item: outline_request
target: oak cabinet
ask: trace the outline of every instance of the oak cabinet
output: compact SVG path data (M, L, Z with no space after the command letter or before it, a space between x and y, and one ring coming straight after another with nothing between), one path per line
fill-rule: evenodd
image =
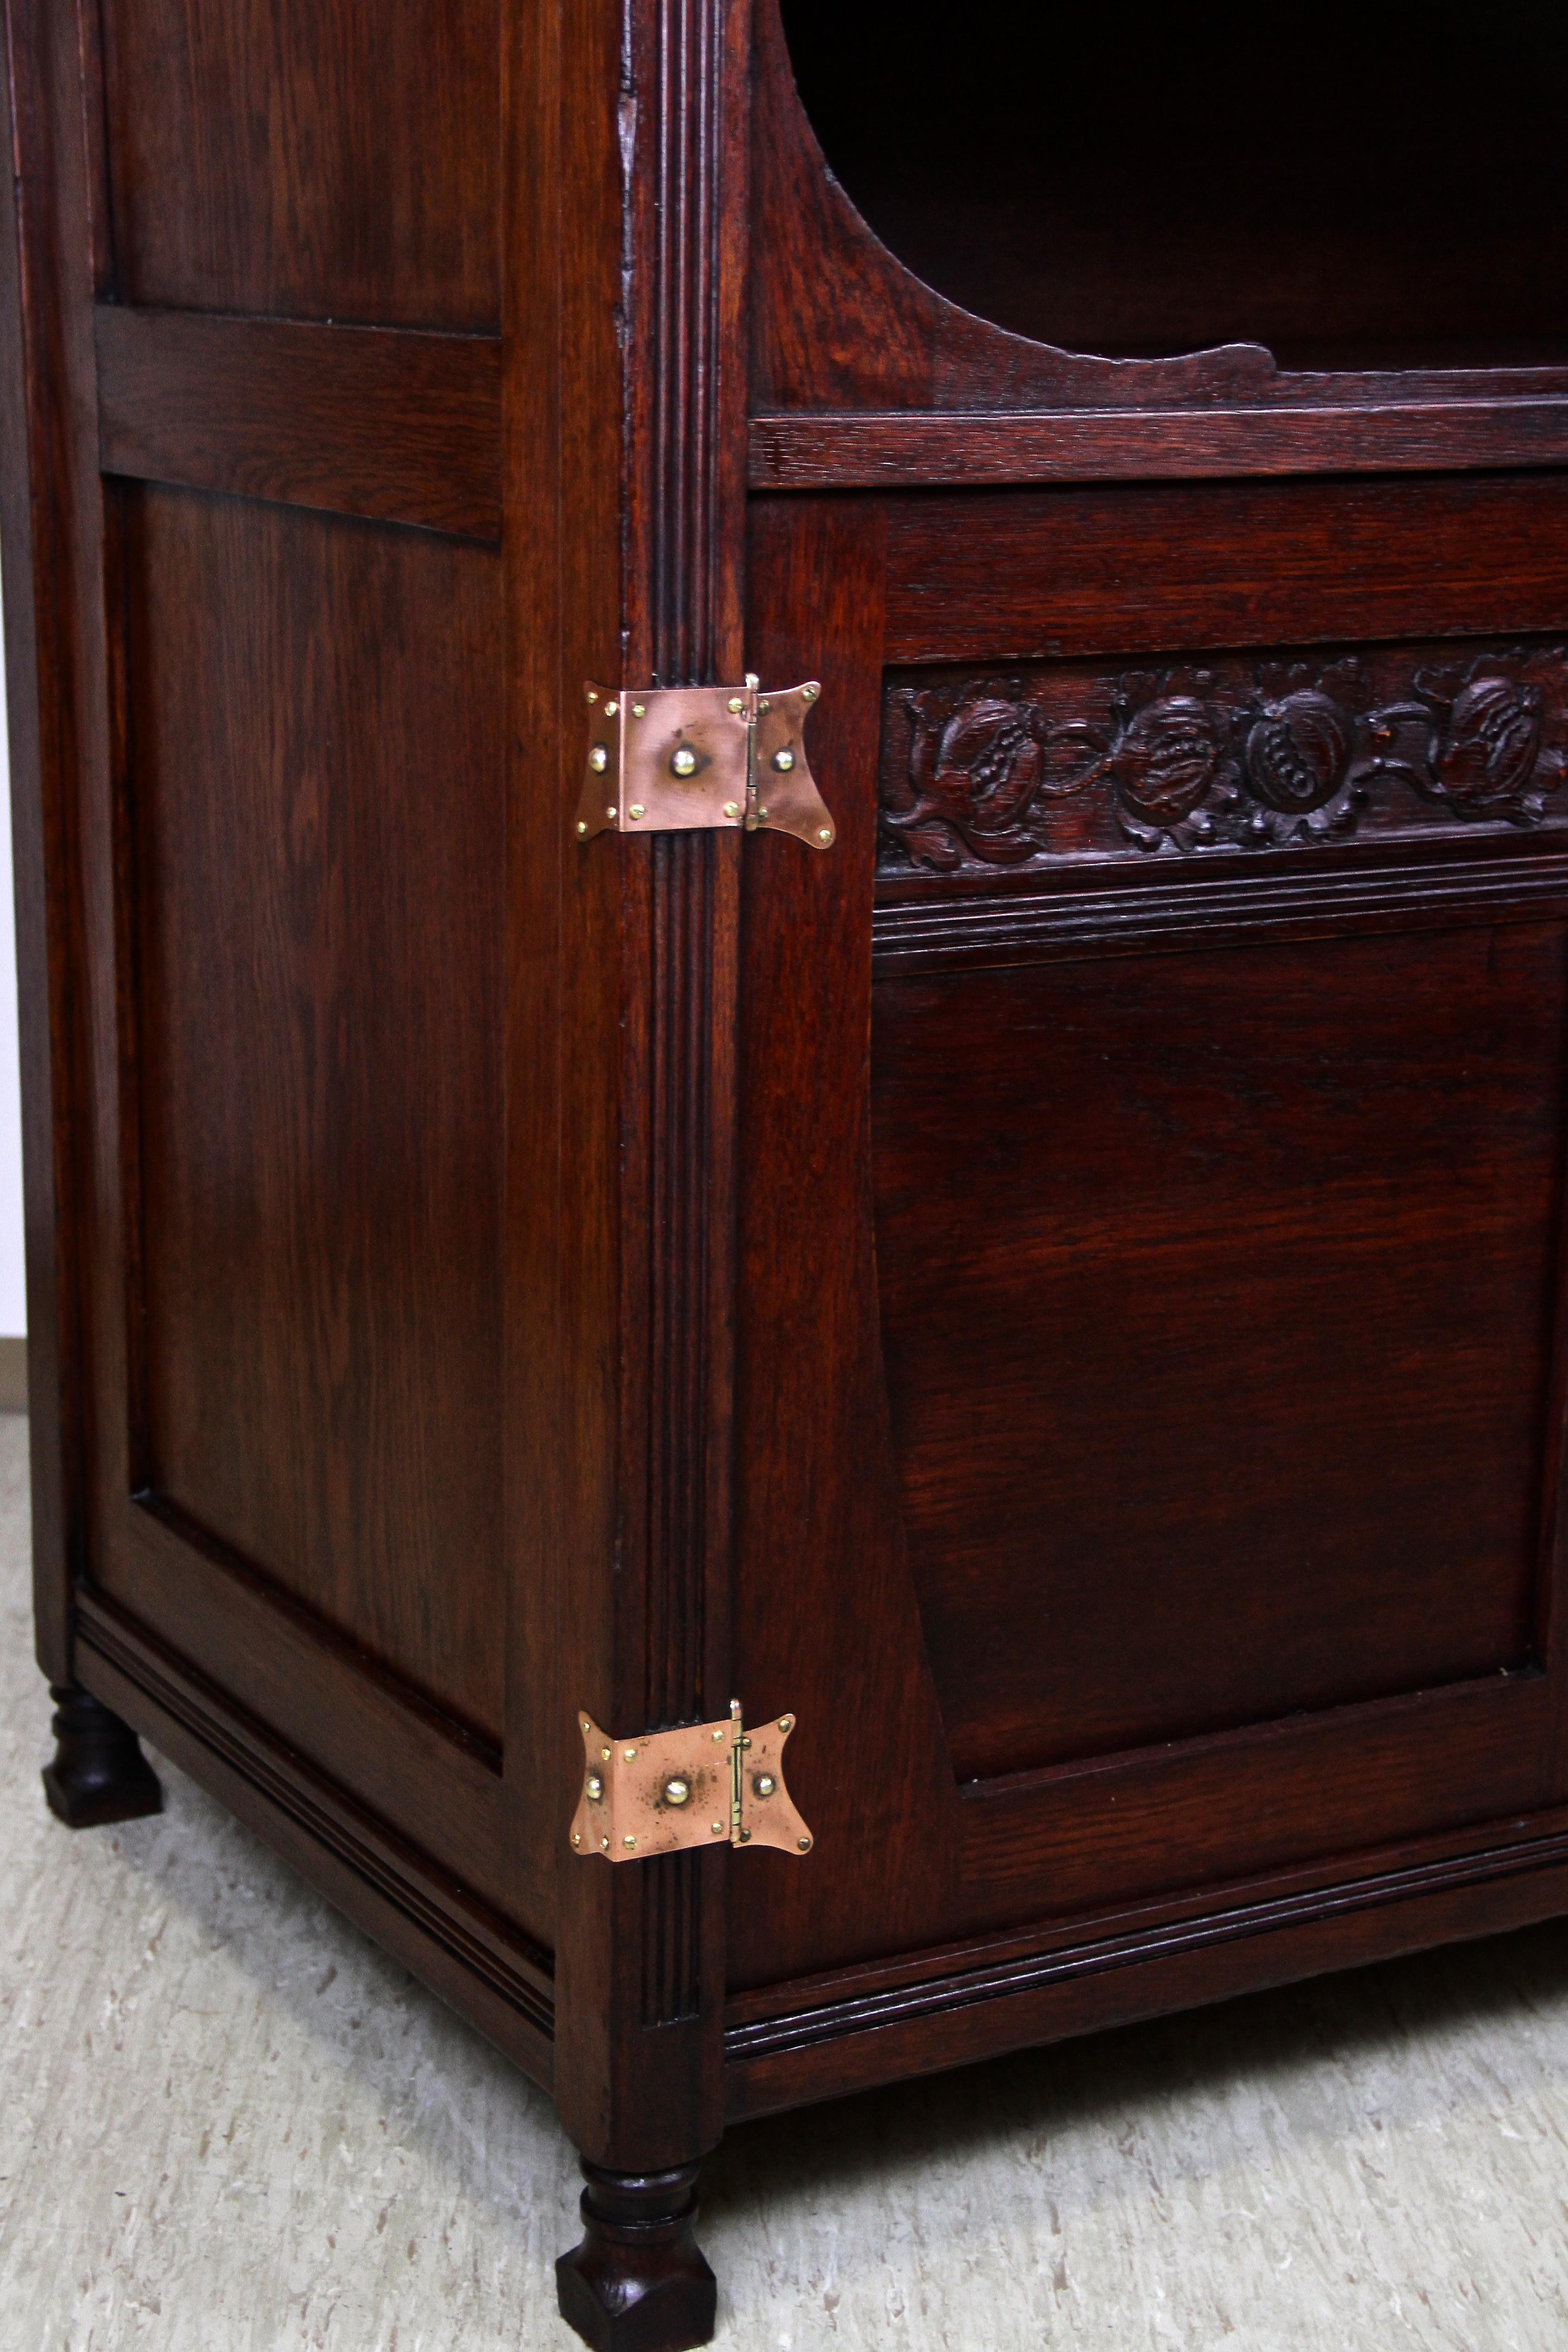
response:
M152 1738L553 2093L589 2176L562 2309L591 2342L655 2350L705 2339L715 2290L692 2235L696 2167L733 2118L1568 1908L1561 1528L1568 936L1568 170L1556 130L1568 33L1542 13L1365 28L1357 60L1117 12L915 12L783 0L430 0L385 14L331 0L7 0L17 179L4 178L4 549L24 1012L38 1652L59 1704L50 1802L78 1823L157 1803L134 1734Z

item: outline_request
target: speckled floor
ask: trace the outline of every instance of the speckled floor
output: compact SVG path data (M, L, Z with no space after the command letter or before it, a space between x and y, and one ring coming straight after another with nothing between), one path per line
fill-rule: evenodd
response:
M795 2352L847 2345L986 2352L1206 2352L1217 2345L1283 2352L1568 2347L1568 1925L1240 2003L737 2131L710 2168L703 2239L720 2277L720 2346ZM49 1710L29 1654L23 1423L0 1419L0 2345L5 2352L522 2352L572 2344L554 2315L550 2259L574 2235L574 2168L544 2100L182 1776L162 1764L168 1810L160 1820L72 1836L47 1816L37 1780Z

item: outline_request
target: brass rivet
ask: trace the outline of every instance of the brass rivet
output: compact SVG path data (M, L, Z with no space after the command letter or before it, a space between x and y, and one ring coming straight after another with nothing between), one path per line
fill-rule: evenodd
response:
M663 1794L665 1803L674 1807L681 1807L688 1802L692 1794L689 1783L683 1778L677 1776L667 1780L664 1787Z
M744 682L747 688L755 690L759 687L759 677L753 673L745 673Z
M752 1745L752 1741L749 1736L743 1736L739 1743L742 1750L749 1750Z
M607 1836L601 1839L601 1851L608 1851L610 1841Z
M759 701L758 706L759 714L768 714L771 709L771 704L768 699L764 698Z
M604 712L607 717L612 718L618 715L619 706L615 700L607 700L604 706Z
M595 743L589 753L589 764L591 771L596 773L601 773L606 771L609 761L607 747L601 743Z
M591 706L598 702L598 697L596 690L591 688L585 688L587 701Z
M758 810L758 820L759 824L767 821L768 814L768 809L764 807Z
M831 828L824 827L819 829L819 839L825 844L830 843L832 838Z
M792 1730L794 1723L793 1716L786 1715L779 1719L780 1731L787 1734Z
M714 1744L721 1743L725 1736L723 1728L713 1731L712 1738Z
M623 1845L629 1849L634 1849L636 1844L636 1839L634 1835L626 1835L623 1839Z
M765 1774L758 1776L755 1784L757 1796L761 1799L768 1799L775 1792L776 1783L772 1776Z
M739 815L739 809L737 804L733 802L728 802L724 804L724 814L727 818L734 819Z
M727 708L730 712L737 715L743 712L745 709L745 698L740 696L734 696L728 698Z
M641 718L645 715L645 705L640 702L632 704L632 715L635 718Z
M803 699L810 700L815 699L820 690L818 683L812 682L805 685L802 689Z
M633 821L641 819L645 813L643 804L633 803L629 810L629 815Z
M752 1833L749 1829L742 1828L740 1832L740 1838L742 1843L750 1842Z
M683 744L674 751L670 761L671 771L679 777L688 777L695 772L697 765L697 755L689 746Z
M571 1834L571 1842L575 1847L580 1847L581 1840L580 1832L573 1831Z
M615 805L606 806L605 814L607 819L613 822L619 814Z
M808 1836L802 1836L798 1841L800 1850L805 1852L810 1850L811 1843L811 1839Z
M724 1834L724 1823L716 1821L710 1824L711 1833L716 1836Z
M612 1750L607 1747L603 1747L601 1751L601 1760L607 1761L611 1759Z
M586 836L588 830L587 823L579 820L576 829L579 836Z
M776 752L771 762L775 770L782 773L791 772L796 762L793 751L784 748Z
M591 1719L585 1716L580 1716L580 1727L585 1731L591 1729Z
M601 1775L596 1772L591 1772L586 1779L586 1792L590 1801L596 1802L601 1799L603 1791L603 1782Z
M629 1762L635 1759L637 1750L635 1747L628 1747L624 1751L624 1759Z

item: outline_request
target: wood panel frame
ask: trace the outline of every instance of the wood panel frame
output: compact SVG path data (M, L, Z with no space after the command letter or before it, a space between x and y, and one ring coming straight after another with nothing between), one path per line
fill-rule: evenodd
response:
M9 10L22 208L9 378L34 430L5 461L15 756L22 791L37 778L36 847L19 861L36 1045L28 1092L41 1655L161 1741L561 2095L568 2126L598 2160L640 2167L710 2145L722 2128L723 1871L716 1855L627 1874L556 1866L578 1771L576 1707L634 1724L722 1708L730 1689L727 1647L737 840L602 845L584 858L562 819L580 751L571 723L584 674L698 680L739 668L746 388L741 355L748 10L733 0L509 11L504 49L506 278L502 339L131 310L115 303L101 109L80 95L100 88L94 8ZM134 1612L97 1593L93 1457L127 1452L86 1393L129 1396L123 1280L71 1202L136 1156L120 1117L134 1061L125 999L125 839L114 813L124 673L110 625L120 557L105 477L155 481L502 542L507 619L509 781L507 1068L507 1733L497 1756L169 1512L120 1496L137 1579ZM535 1932L528 2032L500 2031L451 1886L418 1859L422 1843L455 1862L469 1894ZM632 2014L614 1997L632 1948L643 1997ZM264 1695L268 1725L225 1699L223 1682ZM283 1769L278 1739L318 1760ZM586 1056L603 1084L567 1087Z
M506 15L506 293L502 339L130 311L112 302L97 142L95 12L6 0L17 176L0 194L4 387L31 434L0 450L22 950L39 1657L147 1731L560 2096L564 2119L591 2158L623 2168L687 2161L737 2116L1568 1906L1567 1830L1561 1732L1540 1683L1465 1698L1479 1747L1511 1709L1535 1776L1488 1798L1506 1814L1147 1910L944 1935L928 1922L894 1958L758 1969L722 1854L622 1872L563 1860L580 1705L617 1726L800 1706L809 1647L762 1612L736 1623L735 1490L821 1550L831 1509L865 1532L888 1504L874 1340L833 1257L789 1338L825 1338L823 1382L790 1460L736 1464L735 1297L764 1295L785 1235L830 1232L864 1260L872 1240L860 1102L873 949L883 971L1245 930L1275 936L1563 910L1563 873L1539 855L1420 858L1361 875L1075 898L872 906L878 686L886 663L1134 649L1116 614L1115 559L1178 477L1201 477L1222 535L1249 475L1365 474L1363 541L1345 551L1343 485L1296 478L1298 625L1322 637L1431 633L1459 566L1472 634L1568 623L1564 384L1494 379L1280 392L1254 365L1088 373L947 313L869 246L779 99L772 0L760 0L755 109L747 0L561 0ZM117 1610L92 1589L91 1409L80 1373L121 1353L86 1233L89 1171L119 1160L123 1003L82 946L116 929L114 670L104 591L116 562L104 471L502 542L508 622L507 1518L510 1576L503 1752L455 1734L141 1506L134 1537L152 1564L179 1544L218 1667L248 1640L267 1653L266 1727L182 1654L175 1619ZM750 663L826 674L820 765L841 832L831 860L767 837L577 845L568 835L580 679L718 680ZM876 1727L885 1778L860 1804L861 1906L899 1916L897 1820L993 1811L1000 1883L1038 1830L1031 1789L956 1798L917 1677ZM1409 488L1448 508L1451 553L1421 582L1369 569L1378 507ZM897 1569L867 1540L862 1589L818 1596L830 1639L875 1612L890 1646L920 1644ZM794 1055L796 1146L740 1185L735 1137ZM1127 485L1083 503L885 496L889 486L1104 481ZM1227 613L1182 642L1280 641L1235 573ZM807 1817L839 1803L831 1746L799 1742ZM830 1006L841 1045L801 1071L800 1003ZM764 1433L777 1391L746 1361L740 1422ZM410 1748L392 1784L363 1769L392 1723ZM1186 593L1169 555L1145 611ZM1036 562L997 562L1003 517ZM748 444L754 501L749 607L744 526ZM1485 545L1465 533L1478 495L1493 501ZM823 309L823 289L852 278L851 310ZM842 1460L874 1465L846 1500ZM1078 590L1051 587L1071 546Z
M864 1105L873 973L1211 945L1220 937L1324 940L1359 930L1564 919L1568 866L1550 841L1479 836L1376 856L1341 851L1232 871L1167 858L1124 890L1040 876L982 888L928 875L879 894L873 883L882 677L905 659L989 662L1280 644L1274 576L1257 548L1290 547L1285 599L1293 613L1302 536L1291 527L1330 488L1200 492L1259 503L1257 529L1234 532L1234 570L1176 520L1182 490L1150 491L1143 520L1160 558L1130 624L1082 593L1098 558L1076 531L1072 494L776 497L752 502L752 642L779 674L803 660L825 677L813 762L840 831L833 860L798 871L758 843L747 868L742 1030L752 1171L743 1212L739 1412L751 1433L739 1516L753 1594L779 1587L769 1524L782 1517L792 1554L819 1560L810 1626L762 1599L737 1627L742 1675L776 1677L760 1703L823 1712L831 1689L856 1687L854 1771L846 1777L803 1739L791 1787L823 1850L854 1857L856 1916L877 1921L876 1956L827 1964L847 1911L800 1880L771 1882L734 1937L726 2053L731 2114L751 2114L1110 2021L1563 1908L1568 1612L1548 1604L1539 1624L1546 1670L1331 1710L1309 1727L1272 1723L1178 1743L1160 1769L1185 1836L1207 1825L1169 1890L1119 1910L1116 1898L1019 1926L1040 1861L1068 1831L1077 1855L1129 1850L1117 1808L1149 1762L1142 1752L957 1789L950 1770L897 1531L870 1265L873 1237ZM1469 490L1445 481L1374 485L1371 502L1404 500L1408 566L1394 583L1351 561L1307 637L1421 635L1562 626L1568 603L1556 488L1521 577L1491 564L1491 529L1514 512L1515 482L1504 477ZM1334 1852L1227 1882L1224 1775L1245 1754L1250 1782L1300 1740L1333 1744ZM1554 1597L1563 1578L1564 1281L1560 1265L1541 1538ZM1446 1798L1415 1778L1392 1811L1353 1799L1408 1775L1403 1726L1441 1719ZM788 1008L831 1003L832 1034L806 1047ZM810 1231L810 1273L782 1271L773 1236ZM1422 527L1443 538L1449 568L1420 565ZM1105 546L1128 544L1125 519L1108 516ZM1053 1782L1077 1810L1043 1817ZM1454 528L1461 505L1470 516L1468 565ZM908 1889L919 1878L929 1898L917 1925Z

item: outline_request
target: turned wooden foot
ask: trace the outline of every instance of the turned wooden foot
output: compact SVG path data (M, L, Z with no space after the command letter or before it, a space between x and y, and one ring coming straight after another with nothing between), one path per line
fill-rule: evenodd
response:
M586 2186L580 2202L584 2240L556 2263L560 2315L596 2352L686 2352L711 2340L716 2316L716 2282L695 2241L697 2163L648 2174L615 2173L583 2160Z
M162 1810L162 1789L131 1727L78 1685L49 1685L56 1706L52 1726L57 1740L56 1755L42 1775L49 1807L58 1819L72 1828L102 1825L156 1813Z

